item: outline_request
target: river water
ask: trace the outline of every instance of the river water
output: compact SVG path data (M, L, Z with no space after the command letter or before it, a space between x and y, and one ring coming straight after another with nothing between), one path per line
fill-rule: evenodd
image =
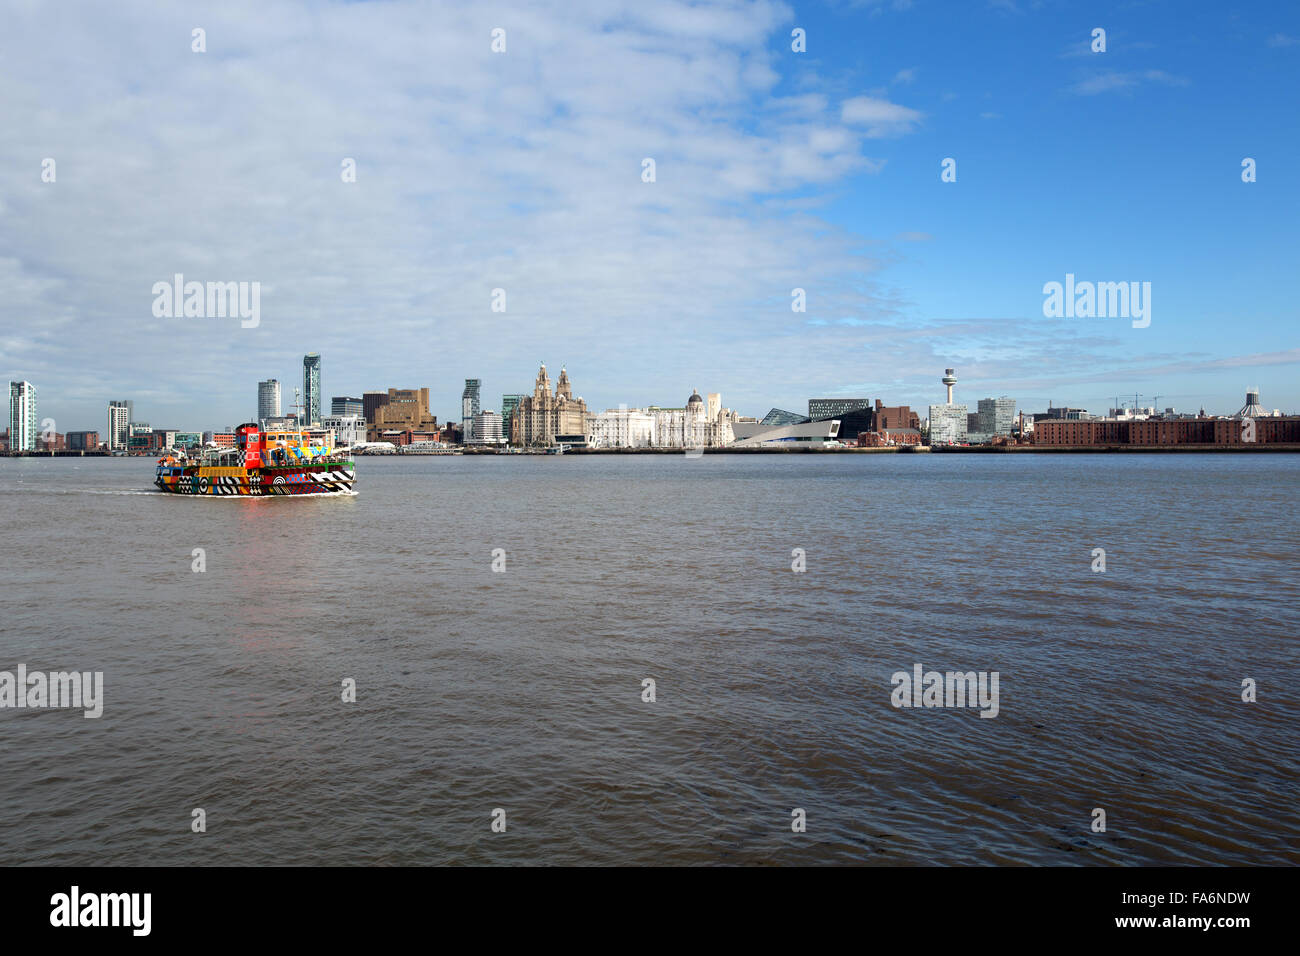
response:
M205 501L153 492L150 459L0 459L4 609L0 624L0 670L103 672L103 716L65 709L0 709L0 862L7 864L1277 864L1298 862L1300 455L719 455L685 456L361 458L355 497ZM997 717L973 707L893 707L893 674L923 670L999 673ZM194 809L203 808L207 832L192 832ZM1257 701L1242 701L1244 680L1255 681Z

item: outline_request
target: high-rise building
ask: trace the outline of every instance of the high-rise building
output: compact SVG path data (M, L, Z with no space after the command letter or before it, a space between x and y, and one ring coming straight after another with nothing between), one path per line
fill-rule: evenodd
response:
M25 381L10 381L9 451L35 451L38 433L35 386Z
M967 406L959 404L929 405L929 444L956 444L966 441L968 432Z
M363 393L363 416L368 424L375 424L378 409L389 402L389 393L369 391Z
M953 388L957 381L954 368L947 368L941 381L947 389L947 400L944 405L929 405L929 444L955 444L965 442L968 434L968 410L965 404L953 404Z
M281 383L275 379L258 382L258 421L274 418L278 418L282 415L281 402Z
M303 416L306 424L311 427L319 426L322 416L321 365L321 356L317 353L307 353L303 360Z
M866 408L871 408L871 400L864 398L824 398L820 399L808 399L808 419L815 420L838 417L849 412Z
M131 403L126 400L108 402L108 416L107 443L110 450L126 450L129 446L129 440L131 436Z
M978 400L978 426L976 430L981 433L993 435L1010 435L1015 425L1016 411L1016 403L1014 399L1004 396L996 398L986 398Z
M351 416L362 417L364 413L364 402L362 398L346 397L332 397L330 413L332 417L341 417Z
M521 394L503 394L501 408L503 433L508 439L511 432L511 422L516 409L525 396Z
M385 402L375 409L375 418L368 431L373 441L386 440L381 437L384 431L424 431L437 429L437 419L429 412L429 388L411 390L389 389Z
M484 410L475 414L472 421L472 429L468 436L463 438L464 443L480 445L496 445L503 444L505 440L502 428L502 416L493 410Z
M473 434L474 419L480 413L480 398L481 380L468 378L465 381L465 387L462 394L462 426L464 439L467 443Z

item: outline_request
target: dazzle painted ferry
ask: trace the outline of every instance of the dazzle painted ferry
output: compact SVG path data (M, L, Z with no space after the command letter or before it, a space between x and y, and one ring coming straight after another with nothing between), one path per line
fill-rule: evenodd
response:
M205 448L197 458L188 457L184 451L174 451L158 461L155 484L161 491L179 494L221 496L289 496L351 493L355 480L355 466L350 449L335 449L328 445L312 444L311 433L304 429L275 429L262 433L257 424L239 425L235 432L236 446L227 449Z

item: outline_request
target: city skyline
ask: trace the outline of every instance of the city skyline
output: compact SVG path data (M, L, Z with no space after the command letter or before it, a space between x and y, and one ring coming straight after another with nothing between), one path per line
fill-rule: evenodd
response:
M1245 385L1259 385L1272 408L1300 408L1295 305L1275 278L1292 270L1290 209L1298 188L1287 167L1298 146L1288 98L1300 78L1300 14L1272 8L1245 20L1209 4L1100 4L1074 19L1028 4L952 5L938 31L916 4L884 3L804 11L768 1L651 12L635 4L510 12L506 53L490 52L490 24L470 10L401 3L259 9L265 28L249 29L240 3L194 13L146 3L121 11L85 6L50 47L47 23L34 8L11 15L0 90L14 134L0 142L0 276L7 289L1 363L10 380L38 383L44 413L60 422L98 426L105 398L129 393L159 421L227 423L246 415L244 378L294 381L305 348L335 357L325 376L328 395L400 383L428 383L440 420L451 420L467 374L503 393L524 390L538 358L568 356L592 408L667 401L682 386L705 381L751 415L817 397L876 395L920 408L934 401L933 368L961 367L967 394L1013 394L1026 406L1109 407L1115 394L1160 392L1177 409L1231 413ZM1150 283L1148 327L1120 318L1047 318L1043 287L1068 280ZM153 286L180 275L201 283L258 283L257 319L155 316ZM195 16L206 21L206 50L190 49ZM1090 50L1092 29L1106 27L1106 51ZM806 31L806 51L792 50L793 29ZM282 152L284 128L294 129L295 152Z
M1049 396L1050 400L1022 400L1019 396L995 389L975 388L980 383L968 381L964 376L956 387L963 391L954 404L973 408L982 400L1008 397L1016 401L1018 408L1026 413L1045 412L1050 408L1064 408L1081 409L1093 416L1103 417L1113 415L1117 407L1127 414L1131 414L1133 408L1155 407L1153 400L1157 395L1161 399L1157 412L1162 413L1171 406L1181 415L1197 414L1202 406L1190 406L1164 400L1169 397L1161 393L1119 392L1095 407L1078 404L1066 397ZM257 406L257 414L236 415L223 419L203 420L197 423L201 430L219 431L234 424L262 419L262 394L266 385L275 384L277 397L280 382L272 378L251 383L258 393L257 399L250 403ZM483 385L481 378L461 379L460 411L440 415L430 398L430 410L441 424L462 424L466 398L464 393L468 382L473 381L484 396L504 398L521 397L526 393L498 392ZM916 401L901 401L898 395L890 393L871 395L868 399L883 399L895 405L904 405L921 409L946 403L945 387L937 376L932 376L932 393ZM1208 405L1203 409L1209 417L1231 416L1241 410L1241 395L1249 390L1261 391L1256 385L1241 385L1233 396L1226 396L1212 408ZM610 404L585 403L594 411L628 408L674 407L678 404L670 394L654 400L640 401L621 400ZM82 427L95 430L101 425L74 422L75 427L67 427L47 409L53 403L42 394L40 416L54 418L58 432L72 431ZM188 420L174 420L166 411L153 413L148 421L158 428L196 424ZM347 389L335 390L321 374L321 393L327 403L353 394ZM1271 414L1275 410L1284 415L1300 413L1300 409L1282 406L1270 401L1266 392L1261 395L1265 414ZM736 408L738 414L762 419L767 411L782 407L775 404L760 403L765 407ZM833 401L837 397L815 393L797 400L796 407L803 408L813 401ZM396 386L387 383L355 389L356 394L380 391ZM102 423L106 408L117 400L108 400L101 404L98 416ZM506 409L493 407L495 403L488 401L481 407L501 414ZM861 396L843 398L847 402L856 402ZM433 394L433 386L418 385L417 388L426 388ZM283 415L292 416L292 409L284 408ZM319 353L310 353L320 360ZM306 356L299 354L299 363ZM1120 406L1114 404L1117 398Z

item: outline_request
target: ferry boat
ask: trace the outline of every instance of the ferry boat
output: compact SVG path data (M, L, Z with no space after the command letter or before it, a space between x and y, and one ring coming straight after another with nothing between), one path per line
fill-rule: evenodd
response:
M336 449L327 444L314 444L311 433L301 428L277 429L262 433L257 424L245 423L235 430L235 446L231 448L206 448L194 459L179 449L158 460L155 484L163 493L220 496L282 496L350 494L355 482L355 465L349 448Z

